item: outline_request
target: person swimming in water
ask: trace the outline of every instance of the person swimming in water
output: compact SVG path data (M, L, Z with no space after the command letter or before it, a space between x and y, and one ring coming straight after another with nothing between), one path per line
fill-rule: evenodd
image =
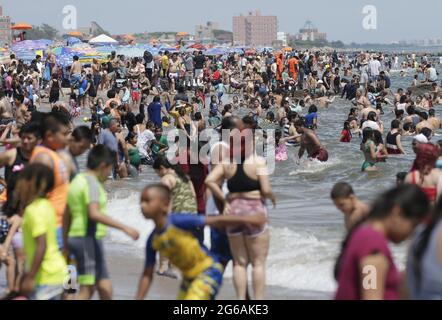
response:
M294 125L296 130L301 136L301 144L296 162L299 165L301 159L305 151L307 151L308 157L311 159L316 159L322 162L326 162L329 156L327 151L322 145L314 131L310 129L306 128L305 122L301 119L296 119Z
M373 171L377 171L376 163L381 160L386 158L386 155L376 154L376 146L374 140L374 129L368 127L363 130L363 139L361 145L361 150L364 154L365 160L362 166L362 171L364 172Z

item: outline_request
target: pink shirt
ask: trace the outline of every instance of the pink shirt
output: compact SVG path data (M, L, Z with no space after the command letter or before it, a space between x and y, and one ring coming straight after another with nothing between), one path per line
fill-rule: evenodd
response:
M338 287L335 298L337 300L361 300L361 291L363 280L360 275L360 262L367 256L378 253L382 254L389 260L389 268L387 272L385 287L384 300L399 300L400 275L392 258L391 252L388 246L387 238L369 225L362 225L355 230L351 236L342 256L339 269L338 282ZM366 276L369 276L373 273L369 272Z

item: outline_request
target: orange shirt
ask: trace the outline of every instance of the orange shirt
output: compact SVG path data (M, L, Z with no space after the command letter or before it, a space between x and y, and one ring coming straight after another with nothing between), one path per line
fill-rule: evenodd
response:
M293 57L288 61L289 67L289 71L290 77L296 80L297 79L298 71L297 69L298 61L295 57Z
M283 67L283 60L282 55L276 58L277 69L276 76L276 80L282 80L282 73L284 68Z
M66 208L68 192L69 184L69 178L68 171L63 161L58 154L54 151L50 149L43 146L38 146L34 148L30 161L32 163L37 156L42 153L46 153L51 157L53 164L54 184L54 188L50 191L48 195L48 199L52 204L56 212L56 220L57 226L62 226L63 216Z

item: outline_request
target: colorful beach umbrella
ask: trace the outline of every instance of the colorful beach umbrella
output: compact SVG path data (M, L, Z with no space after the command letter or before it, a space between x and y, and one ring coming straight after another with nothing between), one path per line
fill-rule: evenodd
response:
M83 35L84 34L78 31L72 31L68 33L67 34L73 37L82 37Z
M29 24L25 23L17 23L19 24L15 24L10 28L13 30L30 30L34 28Z

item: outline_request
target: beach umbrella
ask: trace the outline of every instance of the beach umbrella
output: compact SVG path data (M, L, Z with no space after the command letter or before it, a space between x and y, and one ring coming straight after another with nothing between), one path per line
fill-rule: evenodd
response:
M68 36L77 37L82 37L83 35L81 32L77 31L72 31L66 34L70 35Z
M256 50L252 49L248 49L244 51L245 55L254 55L256 52Z
M244 54L244 50L242 48L236 47L235 48L231 48L229 49L229 53L231 53Z
M67 40L67 44L70 46L80 43L81 43L83 42L79 39L75 37L69 37Z
M187 36L190 34L186 32L179 32L175 35L178 37L182 37Z
M14 25L10 28L13 30L21 30L19 31L26 30L30 30L34 28L30 25L26 23L19 23Z
M200 50L206 50L207 48L203 45L199 43L195 43L195 44L190 45L188 48Z
M219 47L216 47L209 49L205 51L205 54L208 55L225 55L223 54L227 53L227 48Z

